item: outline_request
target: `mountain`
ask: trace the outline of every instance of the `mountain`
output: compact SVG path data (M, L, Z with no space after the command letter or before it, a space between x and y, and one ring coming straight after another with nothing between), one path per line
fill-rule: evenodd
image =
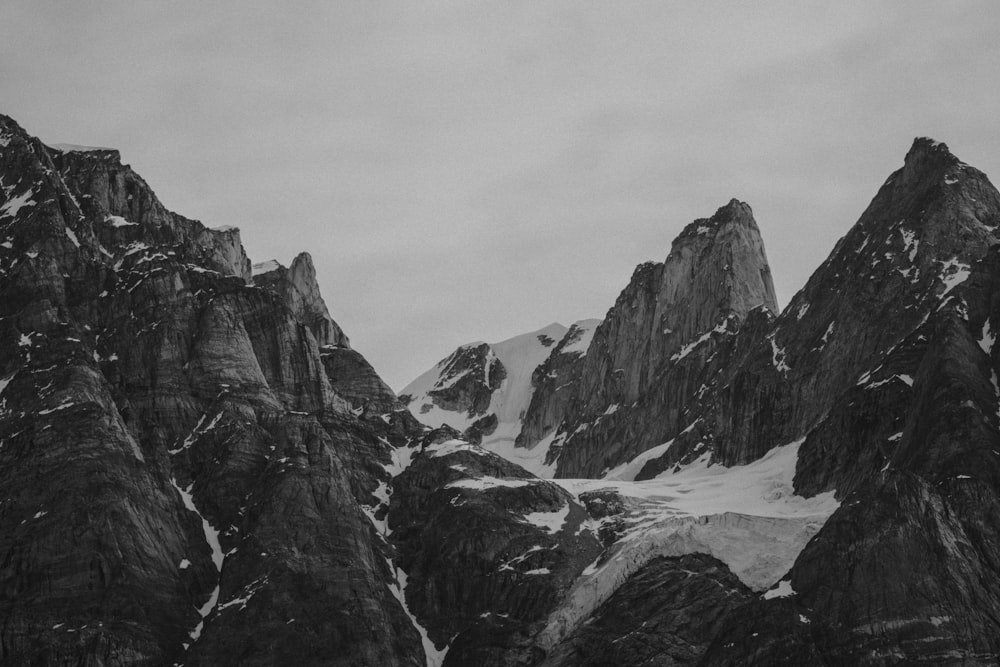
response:
M309 256L252 264L235 228L211 228L167 210L115 150L46 145L0 115L0 663L14 665L590 665L623 664L781 665L996 664L1000 657L1000 355L995 342L1000 313L1000 195L983 173L959 161L943 144L919 138L853 227L783 312L778 313L762 241L749 206L736 200L684 229L664 262L641 265L604 320L549 327L495 344L465 344L396 397L333 319Z
M522 438L525 416L543 395L547 411L558 411L557 402L574 382L572 375L577 361L584 356L599 320L581 320L567 328L557 323L495 344L478 342L464 345L406 386L399 397L423 423L433 427L447 425L463 431L466 438L518 464L538 476L551 477L554 469L545 462L550 442L539 438L527 445Z
M597 565L584 572L536 640L552 664L604 664L660 657L711 664L888 664L902 661L989 665L997 659L998 583L997 463L1000 394L994 349L1000 196L984 174L958 160L942 143L920 138L830 256L780 315L775 312L762 251L743 253L747 266L758 268L752 300L731 311L722 297L719 310L703 319L666 353L657 307L668 300L661 265L641 265L595 334L585 358L574 366L575 388L560 403L557 476L604 477L601 481L554 480L573 492L597 520L606 549ZM691 585L726 591L725 602L694 618L694 605L676 605L689 589L668 582L679 562L687 562ZM783 556L785 573L763 587L769 571L746 566L790 542L800 546ZM751 220L748 208L735 201L714 216L716 221ZM693 542L682 517L693 516L711 528ZM537 424L548 399L542 393L522 422ZM622 620L622 610L647 609L639 628ZM664 598L647 599L653 581L664 585ZM697 271L686 271L687 290L698 291ZM738 543L742 560L727 554L725 544ZM682 561L699 552L716 561ZM704 226L698 220L674 244ZM797 508L775 512L779 499ZM738 581L722 584L726 572L735 573Z
M505 383L504 391L519 385L531 401L518 400L517 411L508 413L504 442L514 433L516 448L486 446L523 465L527 456L539 462L527 467L538 475L566 477L597 477L694 426L693 408L727 365L744 322L753 311L760 320L778 311L771 275L759 230L749 205L733 199L710 217L689 223L675 240L665 261L641 264L603 321L588 323L571 347L562 342L546 357L540 348L529 353L508 341L506 365L534 366L532 383ZM402 397L421 421L434 427L446 422L465 429L473 416L492 412L470 402L448 403L445 394L460 390L451 383L471 381L485 360L469 358L475 348L488 355L488 345L464 346L405 388ZM480 380L480 398L487 395L485 382ZM536 334L524 334L524 342Z
M371 664L415 664L421 649L418 633L390 587L395 581L362 507L379 483L369 469L417 426L400 406L388 410L373 373L356 372L346 381L330 375L328 355L352 354L318 293L309 256L255 277L236 228L211 229L167 210L114 150L48 147L25 133L13 120L0 116L0 322L0 485L4 490L0 519L0 662L7 664L273 664L274 660L333 658Z

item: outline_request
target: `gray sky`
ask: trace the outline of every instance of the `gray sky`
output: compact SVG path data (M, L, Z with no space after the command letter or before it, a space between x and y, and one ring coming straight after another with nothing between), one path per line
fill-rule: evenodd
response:
M962 2L494 2L240 2L59 2L8 0L0 6L0 108L45 141L112 146L148 181L168 208L211 225L238 224L251 259L289 262L300 249L313 253L326 302L355 345L396 390L459 345L472 340L496 341L555 322L603 316L640 261L663 259L680 228L736 197L750 203L760 224L782 305L788 301L856 219L918 134L945 141L960 158L996 177L1000 169L1000 2Z

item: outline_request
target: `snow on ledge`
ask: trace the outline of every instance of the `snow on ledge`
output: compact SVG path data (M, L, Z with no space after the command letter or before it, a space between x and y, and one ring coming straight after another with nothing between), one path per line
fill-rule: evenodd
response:
M637 482L603 479L551 480L576 496L587 491L606 489L618 491L629 509L618 517L625 522L624 534L581 574L560 606L550 614L547 624L538 639L538 645L546 650L568 635L637 571L658 556L676 557L693 553L706 553L724 562L737 577L755 591L767 591L787 573L810 539L818 532L839 505L832 491L809 498L794 495L793 483L798 453L803 439L774 449L755 462L742 466L727 467L711 463L708 453L676 473L667 470L655 479ZM785 592L780 584L773 595Z
M88 146L66 143L57 143L53 144L46 144L51 148L53 148L61 152L87 152L110 151L115 151L116 149L105 147Z
M281 265L277 261L272 259L252 265L252 275L256 276L262 274L278 269Z

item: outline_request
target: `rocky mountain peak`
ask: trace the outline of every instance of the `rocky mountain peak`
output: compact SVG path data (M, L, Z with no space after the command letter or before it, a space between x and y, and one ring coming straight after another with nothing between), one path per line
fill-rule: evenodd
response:
M332 318L321 295L312 258L307 252L303 252L295 257L290 267L286 267L275 260L270 260L253 265L253 281L255 285L268 287L282 295L298 320L306 324L321 347L331 347L350 348L350 340Z
M734 198L708 218L697 219L685 227L672 244L665 262L640 265L596 332L586 356L581 359L573 398L565 401L565 415L557 430L559 476L599 475L603 469L668 439L689 425L682 410L707 381L703 367L715 342L735 335L749 312L762 307L777 313L778 306L761 235L749 205ZM530 411L524 423L549 422L553 411L534 403L532 408L550 419L540 420ZM644 425L640 434L636 429L637 422Z
M904 183L913 183L917 182L932 172L939 172L961 163L957 157L952 154L947 145L927 137L917 137L905 157L902 178Z

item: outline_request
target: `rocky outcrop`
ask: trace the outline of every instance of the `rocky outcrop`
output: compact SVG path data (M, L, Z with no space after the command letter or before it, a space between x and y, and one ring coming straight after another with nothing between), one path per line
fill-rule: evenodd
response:
M494 354L492 349L487 343L473 343L459 348L447 358L438 363L431 379L431 386L424 388L420 378L402 391L401 400L410 404L416 415L425 415L436 406L442 411L458 413L468 418L481 417L488 409L494 393L506 377L506 369ZM420 405L415 405L419 398Z
M800 437L826 414L835 400L881 363L882 357L933 312L967 274L969 268L997 240L996 229L1000 222L1000 196L983 173L961 162L942 144L926 139L917 139L908 153L902 168L891 175L857 222L783 312L771 333L729 374L720 392L716 437L726 445L717 452L719 460L729 465L754 459L770 447Z
M336 347L350 349L350 342L339 326L334 322L320 293L311 256L304 252L296 256L289 269L273 260L254 265L253 270L253 278L254 284L271 289L281 295L297 320L306 324L321 347Z
M0 487L0 661L6 664L276 664L305 659L333 664L423 664L420 634L392 591L391 548L380 542L364 509L394 452L421 429L404 411L370 418L352 411L351 400L371 389L328 373L320 346L335 326L316 325L320 301L306 261L287 281L304 296L289 301L287 289L249 285L250 269L235 230L214 230L165 210L145 183L112 151L56 150L43 145L6 117L0 119Z
M429 445L395 481L389 518L392 540L399 548L401 567L408 572L408 598L411 608L427 625L429 636L439 646L450 645L445 665L486 664L510 664L528 647L527 638L534 633L601 547L591 533L580 529L588 517L586 510L560 486L535 478L519 467L486 450L452 439L437 445Z
M554 434L551 428L538 421L553 419L574 380L575 367L585 353L597 320L578 321L568 330L558 323L497 343L475 343L464 345L404 388L400 398L422 422L432 427L449 425L464 432L469 438L540 476L551 477L553 468L544 464ZM549 397L531 422L526 421L526 416L541 396Z
M344 665L731 664L995 664L1000 656L1000 360L995 333L1000 317L1000 196L987 179L934 141L919 139L859 220L779 317L761 244L749 207L736 201L684 229L664 264L643 264L589 342L585 325L553 326L499 343L466 345L435 368L406 400L423 419L457 420L458 429L424 427L401 404L329 316L308 255L251 269L235 229L213 229L168 211L114 150L47 147L0 115L0 661L4 664L340 664ZM605 478L542 480L512 460L551 473L538 454L558 455L559 474Z
M579 321L573 324L542 364L533 369L531 379L532 389L530 402L522 419L521 429L516 438L516 447L532 448L555 431L560 424L569 406L577 386L582 365L581 360L586 354L600 320L591 319Z
M597 330L579 373L579 379L557 437L561 446L551 453L558 458L558 477L596 476L681 433L694 419L692 405L703 397L718 370L725 364L729 342L751 311L762 306L772 312L778 311L773 286L759 231L748 204L733 200L710 218L693 221L676 237L665 263L646 263L637 268L631 280Z
M589 621L560 643L541 664L549 666L656 665L695 664L715 637L728 613L751 599L754 595L720 561L701 553L686 556L656 558L628 579L592 616Z

